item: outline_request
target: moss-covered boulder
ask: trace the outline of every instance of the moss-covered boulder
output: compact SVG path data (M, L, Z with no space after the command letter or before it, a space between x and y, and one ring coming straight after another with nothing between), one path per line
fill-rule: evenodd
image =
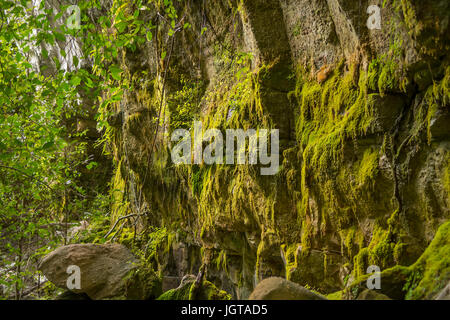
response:
M450 282L450 221L448 221L439 228L432 242L415 264L410 267L411 273L405 288L407 290L406 299L432 299Z
M39 268L48 279L51 282L60 288L67 289L69 284L67 284L70 274L67 273L70 267L76 266L79 270L80 274L80 280L79 287L69 288L76 293L86 293L90 298L95 300L106 299L114 299L119 298L123 295L125 287L125 280L130 271L134 269L137 260L131 252L124 246L117 244L106 244L102 245L94 244L75 244L73 245L62 246L45 256L40 263ZM76 268L72 274L76 276Z
M140 266L131 271L127 278L125 282L125 298L128 300L148 300L155 299L161 295L162 291L162 282L161 278L157 275L155 271L149 267Z
M231 300L231 296L227 292L220 290L212 283L208 281L203 281L202 285L197 289L194 295L195 282L192 278L187 281L182 282L178 288L172 289L162 294L157 300Z

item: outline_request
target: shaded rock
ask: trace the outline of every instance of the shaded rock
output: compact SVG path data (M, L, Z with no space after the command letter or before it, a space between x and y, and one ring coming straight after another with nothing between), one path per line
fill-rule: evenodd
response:
M81 273L80 281L81 285L79 289L70 290L76 293L86 293L92 300L101 299L121 296L125 290L125 278L130 271L134 268L135 258L127 248L121 245L115 244L95 245L97 244L75 244L61 247L45 256L41 262L39 268L52 283L61 288L67 288L67 281L71 274L67 274L68 267L72 265L79 266Z
M326 300L326 298L322 296L312 292L297 284L278 277L273 277L264 280L259 283L254 290L250 296L248 300Z
M137 268L132 270L127 276L125 282L125 298L128 300L151 300L155 299L162 294L162 282L156 273L152 268L145 265L140 264Z
M358 300L392 300L387 296L375 290L374 290L367 289L362 292L359 295L357 299Z

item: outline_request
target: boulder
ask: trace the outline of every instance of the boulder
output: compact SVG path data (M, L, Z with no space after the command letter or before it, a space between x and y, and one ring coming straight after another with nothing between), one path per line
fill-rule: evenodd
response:
M136 259L126 247L118 244L106 244L102 245L94 244L75 244L60 247L54 251L45 256L41 262L39 268L47 278L52 283L61 288L67 289L67 282L72 273L67 273L68 267L74 265L80 267L80 289L70 289L75 293L85 293L93 300L117 297L123 295L125 288L125 278L135 267Z
M279 277L272 277L264 280L259 283L254 290L250 296L248 300L326 300L326 298L318 294L314 293L299 285L293 282L284 279Z

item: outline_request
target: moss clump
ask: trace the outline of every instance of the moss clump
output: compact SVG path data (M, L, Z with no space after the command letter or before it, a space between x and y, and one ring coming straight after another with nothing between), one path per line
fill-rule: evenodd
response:
M203 182L205 170L197 165L192 166L191 176L192 194L197 197L201 194L203 187Z
M200 98L203 93L203 88L204 86L202 81L195 82L186 78L186 77L182 75L180 81L180 89L169 95L167 103L170 119L170 130L172 131L178 129L191 129L195 116L198 115L200 110L199 105Z
M427 299L431 299L450 281L450 221L446 221L438 230L432 242L418 260L412 265L408 267L397 265L381 272L381 287L380 292L393 299L406 299L410 300ZM366 289L366 282L370 275L357 273L357 278L353 281L349 287L342 291L342 296L346 299L355 299L361 290ZM363 256L369 259L370 251L366 248L360 252L359 259ZM363 265L360 261L358 265Z
M396 266L382 271L380 275L381 279L381 289L378 291L392 299L401 300L404 298L405 294L403 288L411 272L411 271L408 267L400 266ZM355 300L362 291L367 289L367 281L370 276L371 275L365 274L359 277L358 277L346 288L342 291L341 295L343 299L350 300Z
M157 298L157 300L189 300L189 295L191 287L193 284L192 282L188 282L178 288L172 289L167 291Z
M291 281L292 279L292 271L297 267L298 263L298 254L300 250L300 244L295 244L291 245L287 245L289 246L283 245L282 248L286 265L285 267L286 273L286 279Z
M190 281L183 284L178 288L173 289L169 290L161 295L157 300L231 300L231 296L224 291L218 289L212 283L205 280L194 296L193 289L195 286L195 282Z

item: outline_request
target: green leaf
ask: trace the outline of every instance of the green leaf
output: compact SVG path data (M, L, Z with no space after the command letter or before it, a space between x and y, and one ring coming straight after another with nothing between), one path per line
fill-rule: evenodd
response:
M117 66L115 65L111 65L113 66L110 66L109 70L111 74L111 75L115 80L120 81L121 79L121 74L122 70Z

